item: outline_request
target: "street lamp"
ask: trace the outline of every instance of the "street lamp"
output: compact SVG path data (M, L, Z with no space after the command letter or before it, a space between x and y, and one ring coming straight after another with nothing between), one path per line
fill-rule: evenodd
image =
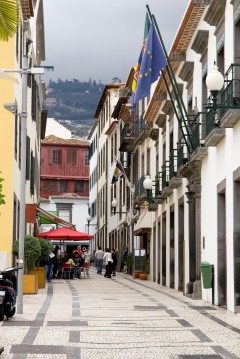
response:
M90 214L88 214L86 218L87 222L87 229L88 227L87 233L89 236L89 229L91 218L92 218ZM92 241L90 241L90 252L92 256Z
M211 71L208 74L206 78L206 85L212 96L212 101L211 108L215 111L219 106L217 103L217 96L221 89L222 89L224 82L224 78L222 74L218 71L218 68L214 62L214 66L213 66Z
M88 231L88 235L89 233L89 229L91 218L92 218L91 215L87 215L86 219L87 221Z
M152 190L153 184L152 180L149 175L147 175L144 180L143 182L143 186L146 191L147 195L147 202L152 202Z
M112 203L111 201L112 212L115 216L116 213L122 214L126 214L128 212L125 212L121 211L121 208L119 212L116 212L116 209L118 205L118 202L116 198L113 198Z

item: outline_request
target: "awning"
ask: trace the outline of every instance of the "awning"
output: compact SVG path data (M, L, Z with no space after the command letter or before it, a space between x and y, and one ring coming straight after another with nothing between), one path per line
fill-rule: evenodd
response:
M139 228L133 231L133 235L136 236L140 236L147 233L151 233L151 227L142 227L140 228Z
M76 230L75 225L60 218L55 215L54 215L43 209L38 206L36 208L36 213L37 213L50 221L52 222L50 223L56 224Z

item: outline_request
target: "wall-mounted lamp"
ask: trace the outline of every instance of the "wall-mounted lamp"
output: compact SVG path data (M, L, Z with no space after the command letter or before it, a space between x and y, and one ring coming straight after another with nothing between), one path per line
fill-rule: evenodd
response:
M148 175L147 175L144 180L143 182L143 186L146 191L147 197L146 201L150 204L154 202L154 201L159 198L157 198L152 196L153 181L152 180L150 176ZM165 199L167 202L167 197L161 197L161 199Z
M147 175L144 180L143 182L143 186L146 191L147 195L147 202L151 203L153 201L152 192L153 183L152 180L149 175Z
M4 104L4 108L10 112L14 114L17 114L18 108L16 101L13 103L8 103Z
M221 89L222 89L224 82L224 78L222 74L218 71L218 67L217 67L214 62L214 66L213 66L211 71L208 74L206 78L206 85L212 96L212 103L204 107L212 109L216 112L217 108L222 108L223 106L217 104L217 96Z
M122 214L126 214L128 212L124 212L120 210L119 212L116 212L116 209L118 205L118 202L116 198L113 198L112 203L111 201L112 212L115 216L116 213Z

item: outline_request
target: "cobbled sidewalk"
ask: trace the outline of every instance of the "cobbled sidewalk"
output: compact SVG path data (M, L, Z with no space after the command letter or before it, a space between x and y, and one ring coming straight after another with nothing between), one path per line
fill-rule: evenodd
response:
M95 268L91 268L89 277L83 277L79 280L55 280L47 284L44 289L40 289L37 295L24 295L24 311L22 315L17 314L12 318L0 323L0 341L4 348L4 352L0 355L0 359L176 359L240 359L240 316L199 300L191 300L175 290L163 287L150 281L142 281L121 273L110 279L96 273Z

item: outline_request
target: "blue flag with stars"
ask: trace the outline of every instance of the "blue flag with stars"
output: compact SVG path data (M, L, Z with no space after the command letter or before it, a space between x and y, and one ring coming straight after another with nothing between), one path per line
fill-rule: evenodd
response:
M167 65L167 61L162 48L157 34L153 22L150 27L148 36L145 50L143 56L140 70L138 80L135 97L135 103L148 96L150 93L151 84L157 80L160 75L160 71Z

